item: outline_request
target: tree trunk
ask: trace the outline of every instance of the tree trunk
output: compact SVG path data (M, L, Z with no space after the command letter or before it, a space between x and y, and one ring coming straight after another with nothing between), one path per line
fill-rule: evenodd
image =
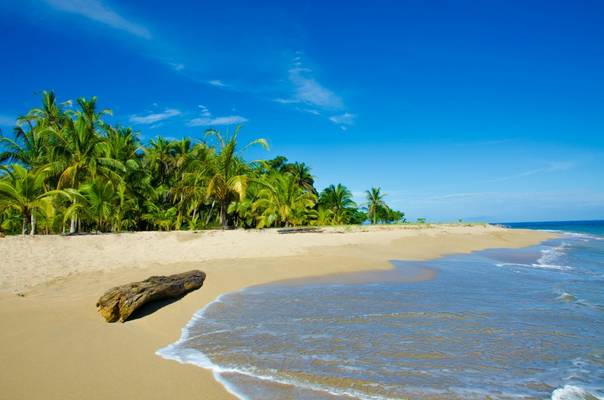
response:
M228 226L227 213L227 202L225 201L221 201L220 214L220 218L222 226L225 230Z
M25 235L27 232L27 228L28 220L27 215L24 214L22 218L22 235Z
M71 217L70 230L70 234L74 234L76 231L76 215L74 215Z
M31 227L30 234L31 236L35 235L36 223L36 217L34 212L32 212L31 215Z
M209 209L208 214L205 223L204 228L207 228L207 226L211 217L212 212L215 204L215 199L212 203L210 210Z

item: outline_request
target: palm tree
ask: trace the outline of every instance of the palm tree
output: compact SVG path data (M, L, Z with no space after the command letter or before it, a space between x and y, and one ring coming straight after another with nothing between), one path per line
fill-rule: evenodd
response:
M305 163L301 162L294 162L296 163L290 164L286 167L286 171L289 172L296 177L297 184L304 188L306 190L316 195L318 194L314 186L314 178L311 173L310 167L308 167Z
M301 225L308 222L308 215L316 203L316 196L298 184L298 177L288 172L284 173L279 173L275 172L258 181L262 188L259 194L259 199L253 204L252 211L263 210L258 217L258 228L267 227L274 225L281 226Z
M75 121L69 119L60 130L48 129L51 155L48 167L58 175L57 189L69 188L78 189L81 183L89 179L94 179L99 175L117 181L121 180L118 172L125 172L125 166L119 161L105 156L102 151L105 140L96 129L103 125L101 116L112 113L108 110L96 111L96 98L92 97L89 101L83 98L77 99L81 109L75 113ZM72 216L70 234L75 232L78 215L76 211Z
M69 117L70 112L65 111L65 107L71 106L71 101L68 101L58 104L55 95L53 91L42 91L42 107L32 109L24 116L19 118L20 123L27 122L32 128L32 122L35 122L36 126L43 128L47 128L60 129Z
M158 206L152 202L146 202L147 212L143 215L143 219L149 222L153 226L165 231L169 230L173 227L176 216L177 211L175 207L171 207L167 209L163 209Z
M95 221L97 231L103 231L106 225L111 219L112 215L119 204L120 198L116 191L113 183L109 180L101 178L96 178L89 182L82 184L79 191L86 201L87 214Z
M378 187L372 187L371 189L366 191L367 201L367 214L373 225L377 223L381 213L387 208L384 198L385 195L381 193L381 189Z
M336 224L343 224L347 223L351 212L356 207L356 203L352 199L352 194L348 188L341 184L337 184L336 186L331 185L324 189L319 198L319 205L324 208L331 210L333 214L333 222Z
M238 154L237 149L238 142L237 142L240 126L237 126L230 138L226 139L215 129L209 129L205 135L213 137L218 141L219 147L219 152L214 159L214 170L207 187L207 198L212 199L219 203L220 209L220 222L223 228L228 228L228 223L227 213L229 204L234 200L240 200L244 199L249 177L245 173L246 165L238 155L256 143L268 150L268 144L265 139L256 139L244 146Z
M18 118L14 129L15 135L15 139L8 138L0 134L0 148L5 148L0 154L0 163L5 162L19 162L27 166L36 168L40 166L44 163L48 150L47 142L43 133L47 128L60 129L68 118L68 114L64 110L64 106L70 102L67 102L57 105L55 96L52 91L44 91L42 94L42 107L30 110L26 115Z
M11 168L3 168L7 173L0 179L0 209L14 209L21 215L22 221L22 235L26 234L28 224L30 224L30 235L34 235L36 230L36 211L44 206L43 200L53 193L46 192L45 181L47 175L47 171L42 169L36 170L28 170L24 167L18 164L13 164Z
M173 146L172 142L161 137L158 137L150 141L149 147L145 149L145 161L156 182L160 184L164 184L168 182L173 166Z

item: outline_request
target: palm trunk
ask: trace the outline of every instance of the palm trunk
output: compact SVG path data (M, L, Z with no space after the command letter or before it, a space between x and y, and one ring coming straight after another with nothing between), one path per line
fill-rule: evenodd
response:
M22 218L22 235L26 235L27 231L28 217L24 214Z
M77 219L76 215L74 215L71 217L70 228L70 234L72 234L76 232L76 219Z
M32 212L31 215L31 229L30 234L31 236L35 235L36 223L36 217L34 212Z
M212 203L210 210L209 209L208 214L205 223L204 228L206 228L208 224L211 217L212 212L215 204L215 199Z
M221 200L220 214L220 218L223 229L225 229L228 227L227 212L227 203L224 199L222 202Z

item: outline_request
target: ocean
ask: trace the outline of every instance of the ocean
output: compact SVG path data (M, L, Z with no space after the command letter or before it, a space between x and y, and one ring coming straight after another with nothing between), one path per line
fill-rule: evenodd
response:
M562 236L536 246L520 249L493 249L421 262L392 261L396 269L364 283L308 282L302 285L285 283L254 287L223 295L198 312L183 330L181 340L157 352L161 357L212 369L217 380L240 399L287 399L518 399L587 400L604 399L604 221L504 224L513 228L541 229L560 232ZM427 280L406 279L411 271L432 271L435 278Z

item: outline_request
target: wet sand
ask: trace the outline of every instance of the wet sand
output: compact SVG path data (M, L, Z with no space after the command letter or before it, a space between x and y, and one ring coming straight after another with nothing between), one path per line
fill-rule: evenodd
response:
M233 399L207 370L166 360L155 355L155 351L178 339L181 329L196 311L222 293L278 280L373 270L389 270L393 259L418 260L494 247L526 247L554 236L544 232L505 229L487 226L435 225L437 226L333 229L320 233L280 234L276 231L179 232L161 233L155 232L69 237L54 236L29 238L11 237L0 239L0 322L0 399L111 399L115 398L176 399ZM120 324L106 324L95 310L96 299L108 288L154 275L181 272L195 268L207 272L207 279L203 288L142 318Z

